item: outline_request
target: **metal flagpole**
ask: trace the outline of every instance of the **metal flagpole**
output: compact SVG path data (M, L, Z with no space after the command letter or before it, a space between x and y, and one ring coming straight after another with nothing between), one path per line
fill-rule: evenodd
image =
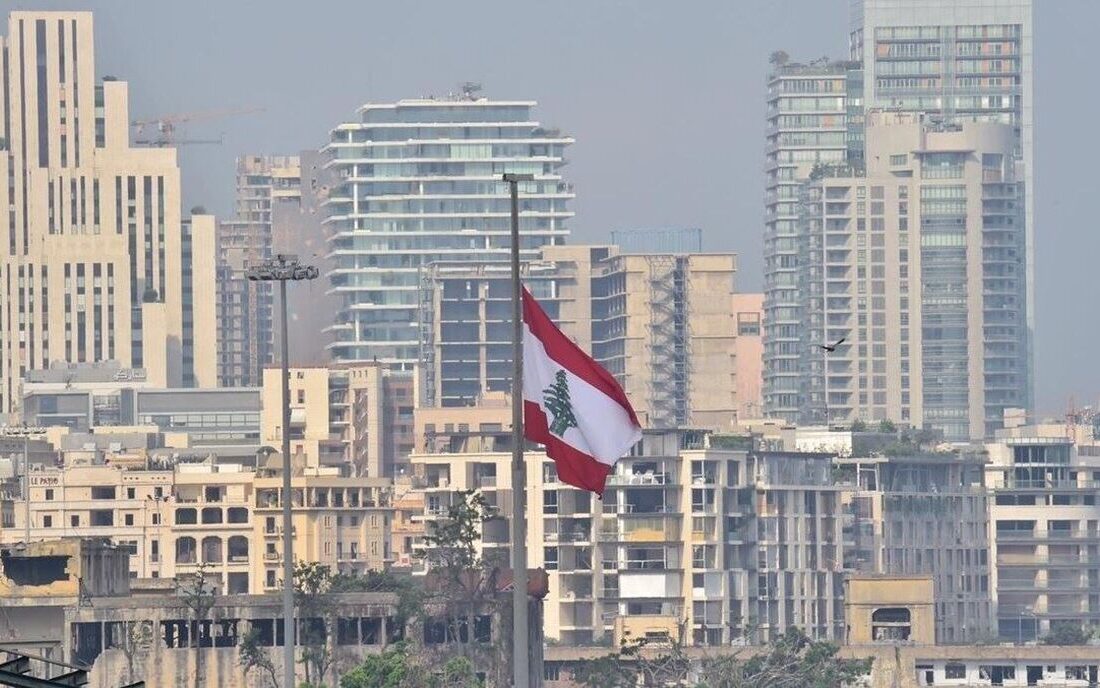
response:
M513 592L513 688L529 688L529 625L527 588L526 515L526 501L523 426L523 396L522 379L523 369L521 284L520 280L518 182L533 181L532 174L505 174L502 178L509 186L511 202L511 259L513 326L512 436L513 447L512 470L512 546Z
M292 498L292 460L290 450L290 413L287 285L287 280L280 280L281 332L282 442L281 448L283 461L282 480L283 561L284 575L283 585L284 663L284 686L291 688L295 687L295 655L296 633L294 613L294 572Z

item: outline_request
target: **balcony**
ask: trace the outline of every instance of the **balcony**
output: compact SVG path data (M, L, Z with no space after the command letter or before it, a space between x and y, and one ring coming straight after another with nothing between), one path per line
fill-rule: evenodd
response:
M1093 542L1100 541L1100 532L1090 531L1067 531L998 531L995 537L999 540L1010 541L1072 541Z
M1065 566L1074 567L1089 564L1100 564L1100 555L1091 555L1084 553L1077 555L1041 555L1005 553L998 555L996 562L999 567L1028 568L1036 568L1054 566Z
M992 486L994 490L1006 489L1029 490L1069 489L1094 490L1100 489L1100 481L1076 480L1017 480L1009 478L998 484ZM1006 341L1016 341L1015 337L1007 337Z
M652 473L621 475L616 474L608 476L607 484L613 486L661 486L671 484L671 476L667 473L663 472L661 473Z
M998 583L997 587L999 592L1012 591L1017 591L1029 592L1033 591L1044 592L1082 592L1093 587L1086 581L1041 581L1037 582L1031 579L1002 579Z

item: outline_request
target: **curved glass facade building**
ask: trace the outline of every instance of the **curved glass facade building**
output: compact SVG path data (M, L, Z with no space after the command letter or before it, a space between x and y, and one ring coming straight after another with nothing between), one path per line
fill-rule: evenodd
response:
M329 184L324 222L329 250L328 287L338 303L329 349L337 361L379 361L395 368L411 369L418 357L418 288L421 269L437 261L509 260L510 198L500 175L507 172L535 174L535 181L520 185L520 229L523 258L536 258L539 247L565 243L573 190L561 177L565 149L574 139L540 125L533 117L534 101L494 101L466 96L458 98L399 101L387 104L366 104L359 109L357 121L339 124L323 150Z

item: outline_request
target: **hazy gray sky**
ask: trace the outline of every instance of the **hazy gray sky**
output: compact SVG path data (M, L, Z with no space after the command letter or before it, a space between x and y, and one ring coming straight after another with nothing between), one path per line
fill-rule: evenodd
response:
M541 120L576 136L566 173L577 189L574 241L605 241L613 228L669 225L702 226L707 249L732 249L740 253L740 284L744 290L760 289L763 175L764 82L769 52L784 48L796 59L847 55L847 0L568 1L295 2L53 0L18 5L36 9L94 9L98 72L129 80L134 117L251 106L267 108L263 113L192 124L186 133L199 139L225 134L225 145L181 148L185 203L202 204L224 216L232 207L234 158L239 154L292 153L323 144L331 127L348 118L361 103L445 93L464 81L480 81L489 97L536 99ZM1081 62L1100 22L1100 3L1093 0L1035 0L1036 130L1037 393L1040 412L1062 414L1071 394L1079 405L1095 404L1100 393L1099 318L1100 227L1096 192L1100 142L1095 126L1100 98Z

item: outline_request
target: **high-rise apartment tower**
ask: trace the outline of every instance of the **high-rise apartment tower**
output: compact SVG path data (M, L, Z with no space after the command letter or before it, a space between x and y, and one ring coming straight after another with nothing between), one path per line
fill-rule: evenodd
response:
M533 117L534 101L496 101L476 96L472 89L460 96L362 105L355 120L337 125L325 150L327 171L334 180L327 198L325 220L331 262L326 277L338 301L330 351L336 361L376 361L398 368L412 368L418 357L417 317L419 269L430 262L494 258L508 260L510 241L510 198L502 173L534 174L535 181L520 183L520 226L522 258L533 258L541 246L563 243L567 236L568 202L574 195L561 176L565 148L574 141L557 130L542 127Z
M82 362L116 359L125 367L144 368L155 385L215 384L213 278L214 222L208 215L181 219L179 170L174 149L130 147L127 84L109 77L95 81L92 14L87 12L11 12L2 45L0 103L0 205L3 209L0 233L0 413L16 410L20 402L20 382L27 370L48 368L53 361Z

